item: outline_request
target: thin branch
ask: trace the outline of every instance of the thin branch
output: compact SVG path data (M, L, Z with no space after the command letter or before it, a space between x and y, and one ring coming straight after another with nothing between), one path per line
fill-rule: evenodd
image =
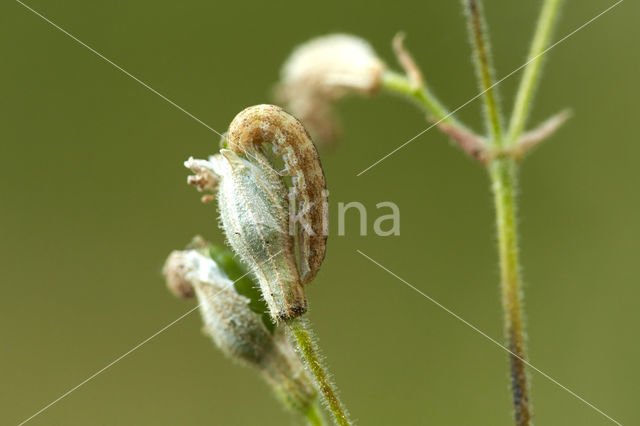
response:
M491 55L491 51L488 34L483 14L482 2L479 0L464 0L465 10L468 22L469 33L473 51L473 61L478 81L479 86L483 93L485 121L491 137L491 143L498 148L503 148L503 126L499 106L495 79Z
M408 78L416 90L425 86L423 76L421 71L411 55L405 47L404 45L405 33L399 33L394 36L392 44L398 61L405 71Z
M571 116L571 110L564 110L559 113L551 117L532 130L521 135L512 149L517 160L525 154L532 150L544 140L548 138L560 128Z
M455 144L459 147L470 157L482 163L485 163L487 159L487 146L483 139L473 133L461 128L440 122L441 123L436 123L439 129L450 137Z
M383 75L383 88L390 92L399 94L408 97L419 104L427 113L433 121L440 121L446 124L461 128L466 129L466 126L459 122L434 94L430 91L423 74L419 67L409 52L404 45L404 34L400 33L393 38L393 46L398 62L404 70L407 75L402 75L393 71L387 70Z
M517 93L509 125L507 141L508 144L515 144L517 140L524 130L526 123L533 101L534 94L540 78L540 73L544 59L542 53L549 45L553 30L557 21L562 0L545 0L538 21L536 30L531 45L528 57L529 61L524 71Z

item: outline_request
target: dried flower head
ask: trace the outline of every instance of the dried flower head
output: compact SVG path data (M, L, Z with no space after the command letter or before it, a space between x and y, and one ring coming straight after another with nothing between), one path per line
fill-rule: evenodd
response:
M315 141L330 142L336 137L336 126L331 110L331 103L337 99L351 93L368 94L375 92L381 85L383 73L386 67L370 45L363 39L351 35L341 34L333 34L313 39L297 47L286 61L281 70L281 79L277 93L279 100L287 105L294 115L299 118L310 131Z
M316 393L303 366L285 335L278 329L268 329L259 313L254 312L250 306L251 300L237 292L233 282L219 264L207 255L207 248L198 250L173 251L166 261L164 271L169 287L173 288L176 280L183 283L189 283L197 298L204 325L204 331L224 353L232 359L256 367L278 395L290 407L305 412L316 400Z
M216 192L218 184L218 178L214 171L210 162L206 160L199 160L191 157L185 162L185 165L196 174L187 178L187 183L195 186L199 192L205 192L201 199L204 204L213 200L212 193Z

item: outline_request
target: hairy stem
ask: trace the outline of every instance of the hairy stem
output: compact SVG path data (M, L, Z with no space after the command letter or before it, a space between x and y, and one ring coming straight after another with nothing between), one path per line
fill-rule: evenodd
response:
M410 81L408 77L393 71L386 71L383 76L383 88L391 93L398 94L408 98L412 101L416 103L429 114L434 121L438 121L458 128L467 129L464 125L456 119L432 92L425 86L417 87Z
M492 184L496 214L497 233L499 252L502 300L504 316L505 335L510 352L510 370L512 394L515 414L515 425L520 426L530 426L531 412L526 368L525 335L523 320L523 313L516 216L517 163L513 157L504 157L493 160L489 166L489 171Z
M526 359L525 337L516 216L517 168L517 159L515 155L495 156L487 165L493 192L496 217L505 336L510 353L510 372L516 426L530 426L532 416L525 359ZM529 60L518 90L506 137L499 105L488 37L481 0L463 0L472 44L474 65L483 99L485 123L489 133L488 142L492 148L499 151L512 147L522 135L538 82L542 64L541 56L549 43L562 0L545 0L529 53ZM408 77L392 72L387 72L382 80L385 90L403 95L418 104L436 120L456 128L466 130L465 126L455 119L451 114L425 86L415 87Z
M529 426L531 418L527 372L525 362L525 335L523 322L521 285L517 235L516 210L517 165L513 156L494 158L488 166L494 196L500 264L501 288L504 317L505 338L511 352L510 359L511 386L515 415L515 425L520 426ZM469 26L470 36L474 52L474 63L480 86L483 93L485 120L490 133L490 143L494 148L503 149L508 142L504 139L502 121L495 88L496 84L493 76L490 49L483 12L482 2L478 0L464 0Z
M347 426L351 424L346 411L342 404L325 368L323 366L320 359L318 349L312 338L307 321L300 317L285 321L296 340L309 369L315 378L316 384L326 401L336 423L341 426Z
M536 29L531 45L528 56L528 61L519 85L509 125L507 136L507 144L515 144L524 130L538 82L543 62L543 52L548 47L553 30L559 14L559 11L562 0L545 0L538 21Z
M485 21L483 15L483 11L482 2L478 0L465 0L464 4L468 22L471 43L473 48L473 60L485 107L484 112L486 124L490 135L490 139L496 148L503 148L504 144L502 135L503 131L502 118L500 112L491 56L491 51Z

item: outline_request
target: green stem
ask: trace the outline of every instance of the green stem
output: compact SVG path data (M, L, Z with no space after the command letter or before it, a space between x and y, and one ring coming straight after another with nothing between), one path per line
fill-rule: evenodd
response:
M317 387L321 392L327 403L336 423L341 426L348 426L351 424L346 411L342 404L334 387L330 380L328 375L320 360L318 350L311 336L307 322L299 316L286 322L297 342L300 350L306 361L308 367L315 378Z
M517 165L513 156L494 158L488 166L494 196L500 264L502 302L503 306L505 335L511 353L510 358L511 385L515 416L515 425L520 426L530 426L531 412L525 358L525 335L523 322L521 285L517 235L516 210ZM474 53L474 62L485 105L485 120L491 136L490 142L494 148L503 149L508 142L503 138L503 126L496 93L486 26L483 15L483 9L481 0L465 0L466 10Z
M505 334L510 352L510 368L512 395L515 413L515 425L520 426L530 426L532 417L525 360L526 356L523 311L516 215L517 162L514 156L496 156L487 165L492 186L495 208L500 265L501 287ZM489 142L495 150L503 150L513 145L522 134L539 78L542 62L541 57L549 42L557 17L561 0L545 0L529 53L529 59L517 95L506 138L501 116L486 27L481 0L463 0L469 24L470 36L474 54L474 65L483 97L485 122L489 133ZM383 85L387 90L404 95L420 105L437 119L447 124L464 128L426 87L415 88L407 77L388 71L383 79Z
M507 143L513 145L524 130L529 113L532 105L534 93L540 78L539 77L543 62L543 52L549 45L552 33L559 14L559 11L562 0L545 0L539 18L528 56L528 61L519 85L509 125Z
M305 413L305 416L309 425L312 426L324 426L324 420L318 407L316 403L310 405Z
M489 171L492 184L496 214L497 233L499 250L502 302L503 306L505 335L510 353L510 368L512 395L515 414L515 425L520 426L529 426L531 419L531 411L526 368L525 335L523 317L522 297L518 245L516 215L517 164L513 157L502 157L492 161L489 167Z
M471 41L473 49L473 60L475 69L485 106L484 111L486 124L491 137L490 140L493 145L498 148L503 148L503 126L499 106L491 56L490 45L488 39L488 34L483 14L482 2L478 0L465 0L465 11L467 16Z
M465 129L467 128L453 116L450 112L430 90L426 87L416 87L406 76L393 71L386 71L383 75L383 86L386 91L404 96L415 102L429 114L434 121L440 121L446 124Z

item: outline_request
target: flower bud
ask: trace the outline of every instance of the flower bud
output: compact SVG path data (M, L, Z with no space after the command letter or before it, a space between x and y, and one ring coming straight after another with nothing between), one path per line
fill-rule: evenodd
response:
M344 34L333 34L313 39L297 47L282 67L278 96L288 107L295 116L299 118L310 131L315 141L329 142L335 137L336 131L331 109L331 102L348 94L353 93L367 94L375 92L381 85L383 72L386 68L369 44L361 38Z
M288 340L279 329L269 330L260 315L250 308L250 299L238 293L234 287L234 283L214 260L204 254L205 250L173 251L165 263L164 273L171 289L175 288L175 282L188 283L198 299L205 332L226 355L235 360L258 368L265 379L283 401L291 408L305 412L315 403L316 393L301 363Z
M332 34L313 39L297 47L290 56L282 68L281 75L283 83L295 85L304 85L331 98L339 97L349 92L369 93L374 91L381 85L381 75L385 66L368 42L355 36L343 34Z
M229 243L235 252L254 274L260 285L263 296L275 321L296 317L307 311L307 303L302 284L297 270L293 238L289 233L289 213L285 187L281 177L269 164L264 156L257 151L253 153L250 161L230 150L222 149L220 154L210 158L214 172L219 178L218 199L221 222Z

